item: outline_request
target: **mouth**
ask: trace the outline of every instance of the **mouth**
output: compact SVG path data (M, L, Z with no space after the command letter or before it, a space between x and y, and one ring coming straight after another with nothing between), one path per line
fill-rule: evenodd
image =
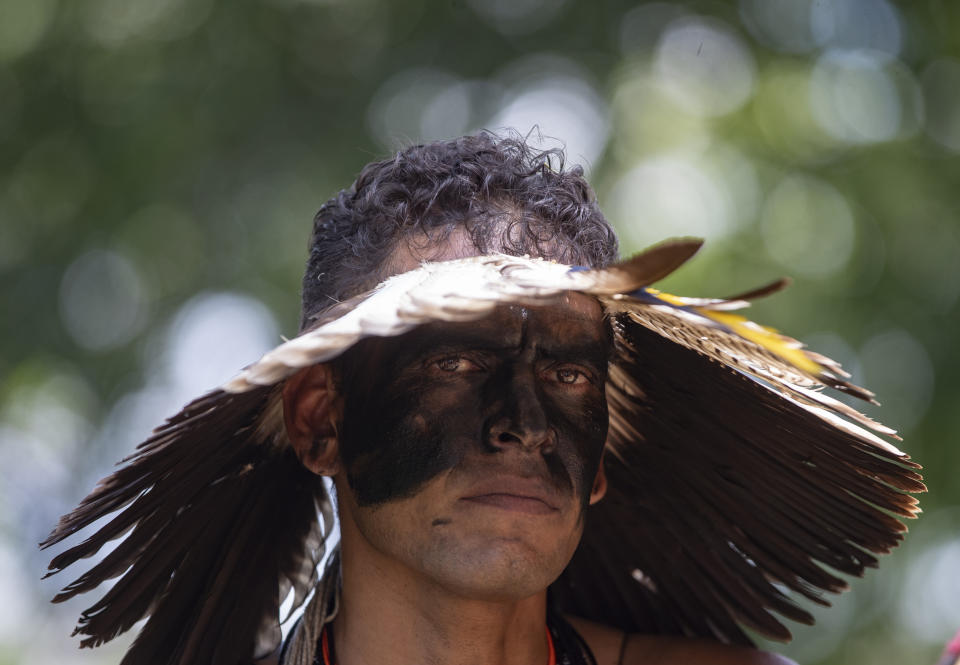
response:
M466 497L462 500L467 502L486 505L508 511L531 514L551 514L558 510L541 500L536 498L506 494L487 494L471 497Z
M540 515L556 513L559 509L556 500L544 485L536 479L514 478L500 478L474 486L461 500L470 504L483 505L506 511Z

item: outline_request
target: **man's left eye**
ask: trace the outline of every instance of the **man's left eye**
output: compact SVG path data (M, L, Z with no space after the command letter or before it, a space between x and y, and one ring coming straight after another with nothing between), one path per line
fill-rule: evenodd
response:
M587 378L584 373L578 370L566 368L563 368L556 370L556 378L559 383L566 384L575 384L587 382Z

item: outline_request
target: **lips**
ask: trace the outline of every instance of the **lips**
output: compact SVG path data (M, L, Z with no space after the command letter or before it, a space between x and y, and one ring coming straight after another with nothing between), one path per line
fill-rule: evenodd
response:
M533 478L501 477L479 483L471 488L460 500L468 503L488 506L508 511L532 514L550 514L559 510L555 496L542 481Z

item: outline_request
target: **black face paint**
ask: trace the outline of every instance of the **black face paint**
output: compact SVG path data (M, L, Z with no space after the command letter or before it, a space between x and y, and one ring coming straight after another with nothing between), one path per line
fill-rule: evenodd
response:
M572 316L562 308L536 308L529 312L503 307L486 320L465 324L433 324L395 338L365 340L347 353L339 364L345 413L339 429L341 457L358 505L369 506L414 495L424 483L447 470L468 472L477 460L494 460L506 445L517 445L511 431L540 424L549 434L550 445L544 445L538 454L525 456L526 473L540 475L560 493L577 493L585 506L600 462L608 421L604 389L606 365L612 346L609 326L599 317ZM503 430L508 432L500 443L492 433Z

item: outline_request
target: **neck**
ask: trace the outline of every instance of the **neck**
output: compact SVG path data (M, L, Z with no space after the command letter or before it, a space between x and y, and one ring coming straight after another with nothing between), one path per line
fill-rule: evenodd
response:
M547 664L548 646L546 634L546 591L518 600L480 600L450 591L397 562L365 549L352 550L351 535L343 534L343 585L339 613L332 626L337 665L378 665L385 663L400 665L516 665Z

